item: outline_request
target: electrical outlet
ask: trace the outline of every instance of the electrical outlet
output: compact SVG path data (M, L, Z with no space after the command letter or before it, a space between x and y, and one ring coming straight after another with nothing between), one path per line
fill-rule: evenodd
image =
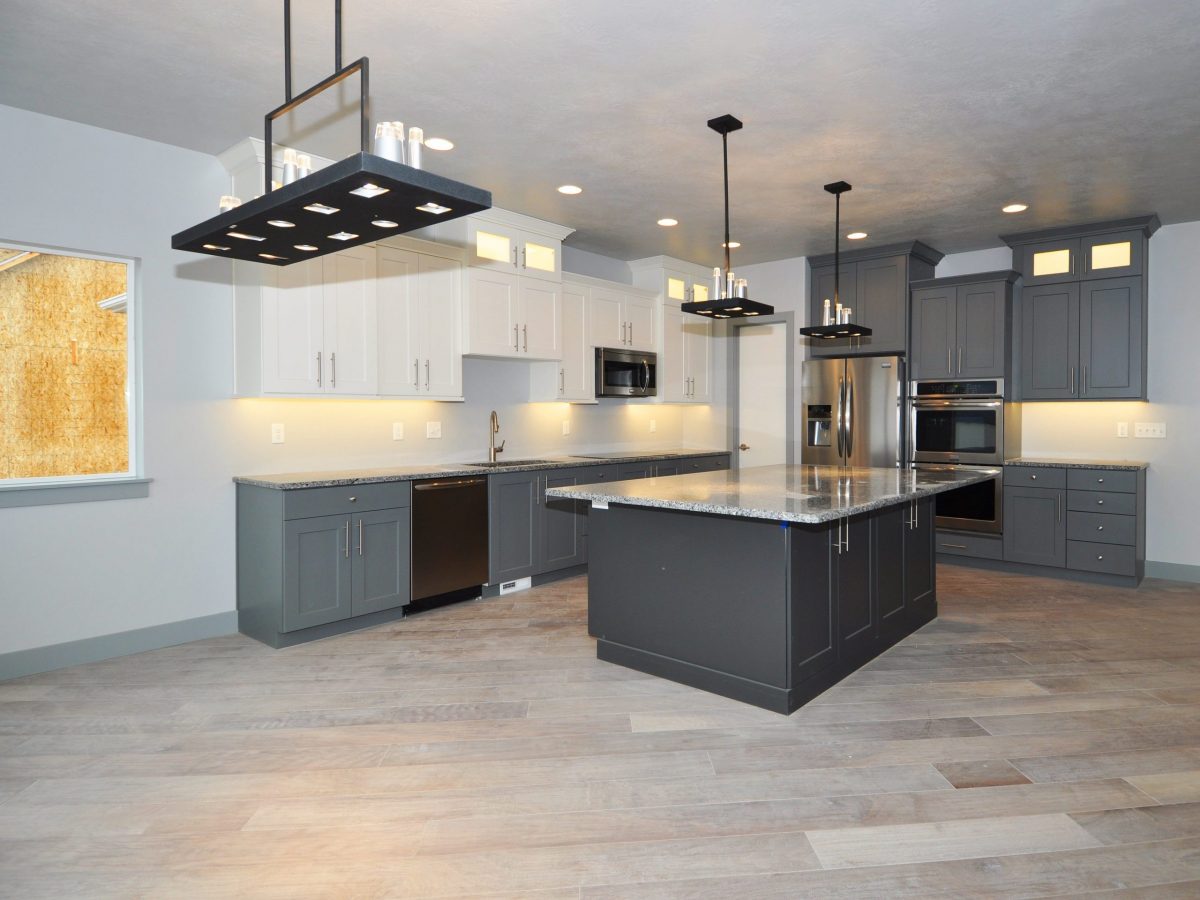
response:
M649 419L649 433L656 433L657 429L657 424L656 419Z
M1129 428L1127 422L1118 422L1116 425L1116 436L1119 438L1129 438Z
M281 444L285 442L285 426L281 423L275 423L271 425L271 442L274 444Z
M1145 438L1162 439L1166 437L1166 423L1143 422L1139 422L1135 424L1135 430L1134 434L1135 438Z
M562 435L565 436L570 435L571 431L571 425L569 419L563 419L562 422Z
M426 426L426 439L440 439L442 435L441 425L440 421L427 421Z
M393 441L399 441L404 440L404 426L402 422L394 422L392 425L392 437Z

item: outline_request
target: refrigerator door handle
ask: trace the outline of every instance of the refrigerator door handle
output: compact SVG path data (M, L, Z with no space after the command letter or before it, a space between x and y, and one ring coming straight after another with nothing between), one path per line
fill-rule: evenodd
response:
M853 440L854 436L853 429L854 385L853 379L847 379L847 398L845 412L846 452L847 462L853 453Z
M837 424L837 451L840 462L845 453L844 445L845 437L844 423L845 423L844 413L845 409L845 378L839 378L838 393Z

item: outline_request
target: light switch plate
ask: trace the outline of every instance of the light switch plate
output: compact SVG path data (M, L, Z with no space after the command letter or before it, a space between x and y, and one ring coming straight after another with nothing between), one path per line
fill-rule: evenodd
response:
M649 419L649 433L656 433L657 429L657 424L656 419Z
M426 439L440 439L442 435L441 425L440 421L427 421L426 426Z
M392 439L395 441L399 441L404 439L404 426L402 422L394 422L392 425Z
M1166 423L1144 422L1139 422L1135 424L1134 438L1145 438L1162 439L1166 437Z
M271 425L271 442L274 444L281 444L285 442L285 427L283 423L275 423Z
M1129 428L1127 422L1118 422L1116 425L1116 436L1119 438L1129 438Z
M570 420L564 419L562 422L562 435L566 436L571 434L571 427Z

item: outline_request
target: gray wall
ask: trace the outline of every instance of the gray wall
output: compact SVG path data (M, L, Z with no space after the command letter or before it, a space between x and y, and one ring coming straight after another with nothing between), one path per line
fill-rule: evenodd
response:
M564 271L608 280L625 284L632 284L632 273L628 264L624 261L565 245L562 249L562 266Z
M683 444L684 409L642 402L605 401L593 406L528 402L528 363L467 359L464 374L468 402L231 399L233 363L232 294L227 263L171 251L169 235L214 213L218 196L227 191L227 175L214 157L0 105L0 239L131 257L140 259L146 475L154 479L148 499L0 509L0 654L228 612L234 609L234 475L484 458L489 410L498 409L509 456L627 447L675 447ZM277 446L268 441L271 422L285 423L287 442ZM442 439L425 440L425 422L436 419L442 423ZM405 441L392 441L392 422L405 423ZM561 435L563 419L571 420L571 436Z

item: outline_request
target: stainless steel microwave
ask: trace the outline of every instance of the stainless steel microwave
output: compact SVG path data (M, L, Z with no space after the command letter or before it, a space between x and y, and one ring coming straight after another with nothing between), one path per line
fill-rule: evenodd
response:
M596 348L596 397L634 397L657 396L657 358L655 353L613 348Z

